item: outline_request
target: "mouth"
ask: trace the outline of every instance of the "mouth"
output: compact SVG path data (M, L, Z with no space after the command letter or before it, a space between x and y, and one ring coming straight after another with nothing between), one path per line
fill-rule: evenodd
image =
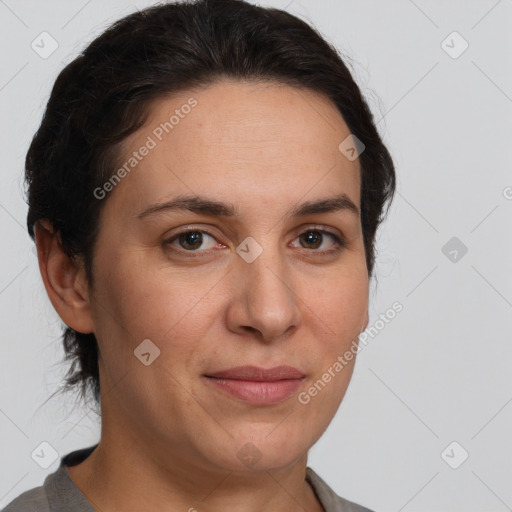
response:
M280 402L290 397L300 386L305 377L304 373L295 368L288 366L279 366L268 369L252 366L242 366L202 375L215 389L245 402L255 405L268 405Z

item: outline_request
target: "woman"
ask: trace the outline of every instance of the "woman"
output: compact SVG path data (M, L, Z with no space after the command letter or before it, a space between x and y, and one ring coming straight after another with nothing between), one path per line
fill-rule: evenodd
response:
M362 506L339 497L307 464L307 452L331 422L347 390L355 361L358 336L368 324L368 290L375 259L375 233L395 190L393 161L377 133L370 111L339 54L308 25L284 11L257 7L240 0L200 0L152 7L116 22L60 73L26 159L29 210L26 224L36 243L41 273L50 301L65 324L64 347L72 364L66 380L67 387L79 386L84 398L90 392L101 409L101 438L97 445L67 454L42 486L26 492L10 503L4 511L179 511L368 511Z

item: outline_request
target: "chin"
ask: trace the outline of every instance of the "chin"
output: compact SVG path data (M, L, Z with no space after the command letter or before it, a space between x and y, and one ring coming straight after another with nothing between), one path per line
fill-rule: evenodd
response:
M309 440L305 438L304 433L298 424L294 430L300 438L290 437L288 428L283 428L275 425L271 428L266 427L264 433L259 432L257 436L252 432L231 437L227 435L224 442L215 446L209 445L208 450L208 457L217 467L230 472L254 472L277 471L282 470L295 463L306 454L310 447ZM284 429L279 432L280 427ZM274 428L275 432L271 433Z

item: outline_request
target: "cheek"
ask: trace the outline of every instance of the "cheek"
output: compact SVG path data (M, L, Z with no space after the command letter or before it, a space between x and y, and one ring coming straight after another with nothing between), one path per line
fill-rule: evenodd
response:
M350 383L356 360L359 334L364 330L367 318L368 302L368 277L363 268L361 272L340 272L326 280L322 293L310 293L308 301L311 309L314 313L309 314L309 320L312 336L308 359L311 363L311 377L298 397L299 409L302 414L301 419L303 426L318 435L327 427L338 409Z
M308 410L315 410L318 415L326 419L334 415L345 394L351 378L356 360L359 334L363 331L366 325L368 308L368 278L365 268L352 267L351 270L340 270L332 274L329 280L325 278L322 293L310 293L306 302L313 313L308 314L311 335L311 343L308 359L311 363L312 374L300 403Z
M127 251L122 258L117 258L115 266L104 267L104 271L99 280L100 285L96 308L101 338L110 340L109 345L116 345L121 350L128 352L126 357L133 356L133 351L144 339L149 339L162 350L162 356L166 357L164 350L172 342L173 355L171 359L182 362L188 352L194 351L191 340L203 338L203 334L213 319L217 317L216 310L220 308L215 286L222 286L221 280L224 273L196 271L190 268L181 270L167 266L157 266L138 258L140 251L131 254Z
M369 282L365 268L352 267L348 270L339 270L322 280L322 288L314 287L314 293L309 293L307 302L311 304L311 308L316 314L316 323L323 327L330 345L334 348L340 349L359 335L365 326L368 308L368 290Z
M183 304L183 291L180 286L179 279L175 279L170 275L169 268L157 269L148 257L145 262L144 255L144 250L132 250L124 248L115 252L108 258L116 264L104 262L103 269L98 262L101 292L97 300L108 304L115 314L117 319L125 325L136 327L139 333L160 322L165 316L161 313L165 310L168 324L179 315L180 304Z

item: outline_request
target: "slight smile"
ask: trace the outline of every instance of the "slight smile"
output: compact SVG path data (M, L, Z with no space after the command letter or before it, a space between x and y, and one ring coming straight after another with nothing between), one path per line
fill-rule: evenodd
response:
M268 405L280 402L291 396L301 384L305 377L304 373L295 368L288 366L277 366L269 369L253 366L241 366L209 373L202 377L219 389L234 397L254 405Z

